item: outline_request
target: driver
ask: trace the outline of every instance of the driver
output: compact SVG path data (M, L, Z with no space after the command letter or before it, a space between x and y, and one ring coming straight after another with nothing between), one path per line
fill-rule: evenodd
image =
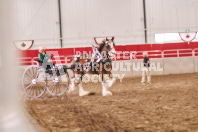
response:
M52 67L56 65L52 62L51 58L54 56L50 56L46 53L46 49L45 46L40 46L39 49L39 53L38 57L39 55L39 60L42 64L42 67L46 69L47 70L52 69L50 68L54 68Z

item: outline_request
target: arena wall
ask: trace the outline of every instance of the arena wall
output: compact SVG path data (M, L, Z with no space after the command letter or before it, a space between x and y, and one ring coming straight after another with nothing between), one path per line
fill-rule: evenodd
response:
M161 59L157 58L150 59L150 63L152 63L156 66L156 70L155 71L152 67L151 74L152 75L157 75L174 74L187 73L191 73L198 72L198 57L182 57L180 58L174 57L172 58L167 58ZM126 68L125 62L126 64L126 62L129 63L129 62L135 64L135 67L131 66L131 71L121 71L120 69L112 72L115 74L125 74L125 76L141 76L142 73L140 68L137 71L137 65L143 61L142 59L138 59L136 60L128 61L123 61L113 62L115 63L124 64L124 66L122 67ZM160 65L157 65L158 64Z
M164 58L164 74L171 74L186 73L191 73L195 72L194 67L195 67L194 62L194 57L181 57L179 58L175 57L173 58Z
M127 51L129 52L132 51L136 52L135 58L130 59L130 58L126 59L122 57L117 59L116 61L113 61L113 65L115 68L117 64L118 65L118 69L114 68L113 73L116 74L125 74L125 76L141 76L141 67L143 59L142 57L142 53L143 51L147 51L150 59L151 65L151 74L154 75L174 74L185 73L189 73L198 72L198 43L196 42L191 42L190 44L186 43L161 44L154 44L134 45L130 45L122 46L120 45L116 46L116 51L120 52ZM59 54L60 58L60 62L64 64L70 64L70 58L72 58L75 54L79 52L81 53L88 52L86 53L91 53L92 49L91 47L80 47L78 48L73 48L53 49L49 49L46 51L56 52ZM37 60L38 58L38 50L27 50L25 51L20 51L20 55L19 60L20 60L22 65L31 65L33 60ZM121 56L124 54L120 54ZM171 48L176 48L174 49ZM129 58L129 53L128 56ZM140 66L139 68L137 67Z

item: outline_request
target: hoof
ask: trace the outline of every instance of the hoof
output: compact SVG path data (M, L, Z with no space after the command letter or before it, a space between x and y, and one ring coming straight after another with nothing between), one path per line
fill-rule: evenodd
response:
M79 96L84 96L89 95L90 92L88 91L84 91L80 93L79 92Z
M102 93L104 97L105 96L112 96L112 92L108 91Z

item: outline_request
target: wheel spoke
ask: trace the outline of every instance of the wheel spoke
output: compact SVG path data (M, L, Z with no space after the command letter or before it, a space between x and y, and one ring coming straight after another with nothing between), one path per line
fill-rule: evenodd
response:
M26 73L26 76L30 78L28 79L32 79L34 78L30 75L32 74Z
M33 67L28 70L29 75L33 77L33 72L32 71Z
M25 91L29 94L30 93L33 87L33 86L27 91Z
M42 87L39 83L38 85L42 88Z
M35 78L34 73L34 69L37 69L34 67L31 68L31 73L33 77L34 78Z
M33 72L33 75L35 78L38 72L38 69L36 67Z
M25 87L32 83L31 80L30 82L24 83L24 85Z
M33 93L32 96L36 95L35 94L35 84L33 87L33 91L32 89Z
M55 89L55 86L56 84L53 85L52 94Z
M27 77L29 78L25 78L24 81L30 81L31 83L32 79L33 78ZM25 77L26 77L26 76L25 75Z
M53 90L49 90L53 92L55 87L55 84L53 82L49 89L53 88L51 89Z
M34 88L36 89L35 92L36 90L36 95L37 97L37 92L39 87Z
M35 78L34 73L34 69L36 69L32 67L32 72L33 78Z
M26 87L26 91L30 86L33 86L32 82L31 84Z

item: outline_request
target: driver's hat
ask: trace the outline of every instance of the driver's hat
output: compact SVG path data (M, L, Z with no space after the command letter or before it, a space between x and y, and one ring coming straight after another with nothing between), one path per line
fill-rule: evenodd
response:
M46 49L46 47L44 46L40 46L39 48L39 52L41 52L41 51Z

